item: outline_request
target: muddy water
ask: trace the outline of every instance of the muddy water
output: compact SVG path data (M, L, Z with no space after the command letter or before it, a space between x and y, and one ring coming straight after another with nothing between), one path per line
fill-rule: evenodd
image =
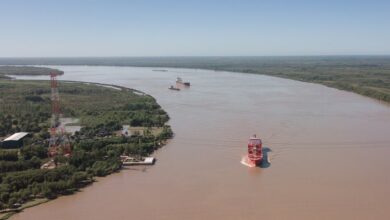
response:
M11 219L17 220L26 219L54 220L71 219L135 219L139 220L160 219L172 220L177 219L336 219L390 219L390 129L390 107L376 101L350 93L317 85L264 76L199 70L170 69L166 72L154 71L150 68L60 66L65 72L63 79L109 83L139 89L154 96L171 117L170 123L176 135L170 143L154 155L158 158L156 166L145 168L132 168L99 180L91 186L72 196L65 196L45 204L26 210ZM248 168L239 163L245 152L246 139L253 133L262 137L268 150L269 163L260 168ZM178 92L167 89L178 76L190 81L193 86Z

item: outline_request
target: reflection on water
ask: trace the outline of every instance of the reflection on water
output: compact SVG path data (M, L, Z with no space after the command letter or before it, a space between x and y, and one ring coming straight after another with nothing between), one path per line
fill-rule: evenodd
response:
M272 150L268 147L263 147L263 158L262 162L260 166L262 168L269 168L271 165L271 159L269 155Z
M175 138L166 146L155 153L158 161L154 167L128 169L105 178L99 178L98 182L74 195L60 198L54 201L27 210L17 215L13 219L63 220L68 219L135 219L139 220L160 219L257 219L365 219L390 219L390 212L390 174L388 170L390 163L390 108L367 98L323 86L258 75L195 70L169 69L165 72L155 71L151 68L59 66L66 74L59 79L87 81L120 85L140 90L154 96L171 117L170 123L175 133ZM267 163L253 169L244 166L238 162L246 152L248 137L255 133L264 140ZM168 86L174 84L177 76L191 82L191 87L177 92L168 91Z

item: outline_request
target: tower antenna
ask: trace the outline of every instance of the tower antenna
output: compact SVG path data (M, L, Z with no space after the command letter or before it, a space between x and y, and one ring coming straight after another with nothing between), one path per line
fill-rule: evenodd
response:
M64 126L60 123L60 104L58 88L57 76L57 72L54 71L50 73L51 91L51 110L52 114L51 117L50 136L49 147L48 151L49 157L53 157L57 155L61 154L65 156L69 156L71 152L71 147L69 139L65 132Z

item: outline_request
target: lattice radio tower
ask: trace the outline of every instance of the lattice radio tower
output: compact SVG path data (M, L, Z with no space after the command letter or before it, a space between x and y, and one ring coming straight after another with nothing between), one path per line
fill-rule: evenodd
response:
M66 156L70 155L71 151L71 147L69 139L66 134L64 128L60 122L60 107L58 87L57 78L57 72L50 72L51 84L51 108L52 114L51 119L50 136L49 147L48 151L50 158L60 154Z

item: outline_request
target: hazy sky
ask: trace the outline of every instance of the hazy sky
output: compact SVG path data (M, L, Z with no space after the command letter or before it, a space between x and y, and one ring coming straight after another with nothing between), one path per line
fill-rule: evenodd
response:
M0 0L0 57L31 57L80 56L206 56L279 55L313 55L390 54L390 1L328 0L319 1L313 0L256 0L206 0L172 0L168 1L150 0L31 0Z

